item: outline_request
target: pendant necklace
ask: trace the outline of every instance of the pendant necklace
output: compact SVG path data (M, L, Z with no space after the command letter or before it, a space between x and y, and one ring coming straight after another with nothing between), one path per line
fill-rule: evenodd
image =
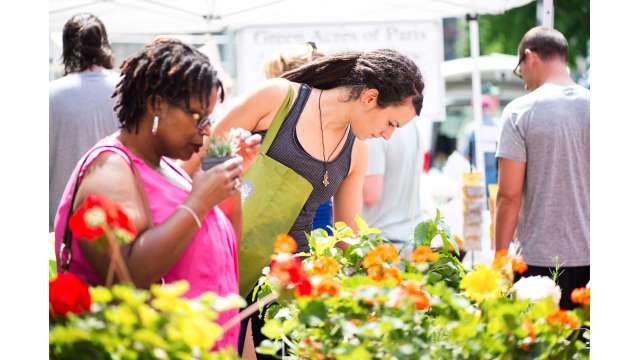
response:
M321 104L321 97L323 92L323 88L320 91L318 103L319 114L321 130L321 136L323 159L323 163L324 173L322 182L325 188L330 184L329 179L328 172L327 159L325 156L325 149L323 129L322 115ZM337 149L342 142L344 138L349 131L349 125L345 131L345 132L336 146L330 154L328 158L330 159L333 154Z

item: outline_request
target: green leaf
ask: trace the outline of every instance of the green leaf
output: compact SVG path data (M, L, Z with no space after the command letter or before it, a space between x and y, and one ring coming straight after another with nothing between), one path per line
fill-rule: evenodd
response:
M349 353L350 354L344 355L339 355L337 356L337 360L370 360L372 359L371 354L367 351L365 347L361 346L359 346Z
M56 263L55 259L51 259L48 261L49 269L49 279L51 279L57 275L57 272Z
M276 355L281 349L281 343L278 341L263 340L257 348L256 347L256 352L260 354L269 355Z
M426 221L418 224L414 231L414 241L416 246L423 245L430 247L433 239L438 232L437 222L430 220Z
M355 219L354 219L359 229L359 234L362 235L380 234L382 232L378 229L374 228L370 228L368 224L365 221L360 215L356 215Z
M414 241L416 245L416 246L421 245L425 242L427 237L428 227L427 222L421 222L415 227L414 234Z
M317 229L306 235L311 249L314 254L318 255L322 255L328 250L334 247L338 240L334 237L329 235L325 230L321 229Z
M261 332L267 337L271 339L278 339L282 337L282 336L286 334L282 325L281 321L277 319L272 319L266 321L264 326L262 327Z
M364 286L375 285L375 281L368 277L369 276L365 276L357 275L359 276L354 276L348 277L343 280L342 285L344 288L353 289Z
M323 302L314 300L309 302L306 306L301 309L300 316L300 321L304 324L308 325L315 326L327 319L327 308Z

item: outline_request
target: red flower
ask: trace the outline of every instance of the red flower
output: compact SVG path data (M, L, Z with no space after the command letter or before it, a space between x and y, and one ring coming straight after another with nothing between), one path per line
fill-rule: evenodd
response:
M291 255L285 256L273 257L270 266L270 274L274 277L283 288L295 287L297 296L302 296L311 295L312 287L307 275L304 270L300 258L291 256Z
M137 235L137 231L133 222L122 209L119 205L105 198L93 195L89 195L85 199L81 206L76 210L69 220L69 226L73 234L78 238L90 241L96 240L104 235L103 225L107 225L113 227L117 230L124 232L127 237L133 238Z
M310 296L312 294L312 290L313 288L309 279L305 277L304 279L297 283L295 283L295 295L298 297L306 296Z
M88 286L81 281L77 276L69 272L66 272L59 275L54 279L49 282L49 300L50 308L54 316L65 316L70 312L79 314L90 309L91 303L91 299Z

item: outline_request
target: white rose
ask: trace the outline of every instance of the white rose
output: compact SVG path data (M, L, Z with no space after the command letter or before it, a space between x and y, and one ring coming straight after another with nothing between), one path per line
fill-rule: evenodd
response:
M559 286L555 284L553 280L546 276L531 276L522 278L513 285L513 289L515 292L517 299L522 300L528 299L533 302L537 302L549 296L552 297L556 305L559 304L561 296L561 290Z

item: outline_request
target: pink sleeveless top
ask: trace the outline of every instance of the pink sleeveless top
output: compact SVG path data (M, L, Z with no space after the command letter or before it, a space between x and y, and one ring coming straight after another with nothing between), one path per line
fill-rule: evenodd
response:
M238 283L237 240L233 227L224 213L216 206L202 219L202 226L186 248L182 256L163 278L166 283L181 280L189 280L190 287L185 297L194 298L209 290L221 296L239 293ZM72 199L76 179L81 178L85 169L101 154L108 151L116 153L123 157L128 163L130 158L138 170L147 197L153 224L163 223L186 199L190 192L176 186L133 154L112 135L101 140L78 162L67 184L57 211L54 224L56 254L59 272L61 271L59 253L65 231L66 219ZM97 285L103 282L84 257L77 241L74 237L71 242L72 254L69 270L91 285ZM240 328L236 326L225 333L223 338L216 343L214 350L230 346L237 350L237 342ZM238 310L230 310L220 314L217 323L222 324L237 314ZM172 164L168 159L161 158L174 170L191 184L191 178L180 168ZM85 157L88 157L81 170L80 167Z

